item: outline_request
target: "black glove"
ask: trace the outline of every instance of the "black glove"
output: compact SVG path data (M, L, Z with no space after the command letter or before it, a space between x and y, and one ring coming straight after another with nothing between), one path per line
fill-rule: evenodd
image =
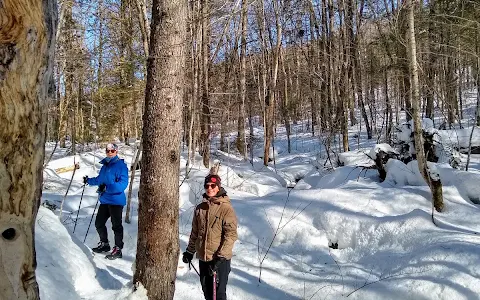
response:
M83 182L86 186L88 180L88 176L84 176L83 178Z
M100 184L97 190L97 193L101 193L100 194L105 192L106 188L106 184L102 183L103 184Z
M183 252L182 262L183 261L185 263L190 263L192 261L193 257L193 253L191 253L187 251Z
M212 261L210 267L210 274L212 277L214 273L216 273L222 263L225 262L226 259L223 257L215 257Z

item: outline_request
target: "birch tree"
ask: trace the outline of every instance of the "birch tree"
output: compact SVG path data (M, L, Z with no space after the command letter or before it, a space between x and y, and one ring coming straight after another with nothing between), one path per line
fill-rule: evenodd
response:
M414 5L413 0L406 0L405 3L408 15L408 46L410 62L410 66L412 95L412 114L414 125L414 133L416 156L420 173L429 186L432 193L432 199L434 207L437 211L441 212L444 208L443 199L442 185L438 174L433 174L427 164L424 149L424 142L422 128L420 105L421 100L420 99L419 84L417 64L415 32L414 9Z

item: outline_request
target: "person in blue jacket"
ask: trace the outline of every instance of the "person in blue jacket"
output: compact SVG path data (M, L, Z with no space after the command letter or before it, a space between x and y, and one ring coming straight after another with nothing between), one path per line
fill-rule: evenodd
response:
M112 227L115 237L115 245L111 253L105 257L109 259L122 258L122 249L124 245L123 240L123 235L122 216L123 208L126 204L126 197L124 191L128 185L128 169L124 161L117 156L118 152L118 145L110 143L106 147L106 157L99 163L103 165L97 177L89 178L86 175L83 179L85 184L94 186L98 186L97 192L99 195L100 206L96 217L95 224L100 240L97 247L91 249L97 253L109 252L111 249L108 239L108 235L106 225L107 220L111 218Z

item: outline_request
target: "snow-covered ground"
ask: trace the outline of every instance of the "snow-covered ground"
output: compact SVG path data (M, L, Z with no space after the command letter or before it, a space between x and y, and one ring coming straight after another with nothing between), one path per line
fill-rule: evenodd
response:
M352 137L359 132L355 127L351 131L352 151L342 156L349 162L345 166L332 169L321 152L323 147L318 137L313 138L299 124L293 128L292 153L288 153L285 132L279 127L275 144L275 166L264 167L260 158L256 157L253 166L233 155L217 151L213 156L222 162L220 174L237 214L239 239L235 245L227 291L229 299L249 300L270 299L468 299L480 299L480 207L472 199L480 197L480 156L473 156L470 172L455 170L444 164L438 166L444 185L445 212L434 214L437 226L432 223L430 193L411 164L389 163L387 179L380 184L376 171L362 168L370 163L367 156L375 142ZM65 201L61 220L58 209L54 212L41 206L36 223L37 275L42 299L59 300L147 299L142 288L132 295L131 281L136 250L139 171L134 182L131 223L125 225L123 259L108 261L101 255L93 256L90 250L99 241L93 222L86 237L87 231L97 199L94 187L86 187L79 212L78 208L82 193L81 179L84 175L95 176L100 168L98 162L103 156L103 150L83 152L74 159L80 165ZM180 251L184 251L189 235L193 209L203 193L203 178L208 171L197 164L184 182L185 164L183 152L180 183ZM60 205L73 172L57 173L58 168L73 165L74 157L58 151L44 170L43 200ZM203 297L197 274L178 259L175 300L199 300ZM122 144L119 155L130 165L135 150ZM54 147L48 143L47 153ZM78 211L78 221L74 232L74 226ZM263 131L259 128L255 133L262 135ZM114 234L108 229L112 241Z

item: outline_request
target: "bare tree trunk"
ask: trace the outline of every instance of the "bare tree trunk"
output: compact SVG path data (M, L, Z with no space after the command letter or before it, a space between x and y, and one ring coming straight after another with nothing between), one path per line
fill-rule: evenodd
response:
M334 80L335 76L334 71L335 66L334 55L335 55L334 38L335 34L334 33L334 18L333 0L323 1L324 5L326 4L325 10L325 14L329 13L328 14L328 18L327 29L328 34L327 38L328 46L326 44L326 49L325 54L328 59L328 69L326 70L328 80L328 84L327 105L326 105L328 109L326 113L330 116L334 115L335 91L335 84ZM330 129L329 136L326 141L326 146L328 152L331 147L332 138L335 134L336 121L332 120L329 125L330 125Z
M71 104L73 97L73 86L75 66L74 64L75 60L68 58L73 55L75 38L74 33L74 22L72 12L73 8L72 7L73 3L69 1L64 4L66 5L65 12L65 53L66 57L65 62L64 76L65 92L63 102L63 106L60 102L61 107L60 118L60 126L59 130L60 146L61 148L65 148L65 140L68 133L67 124L69 119L73 120L74 116L71 111ZM70 129L72 143L74 143L74 131L75 129L72 125ZM72 150L74 150L74 144L72 144Z
M457 84L456 80L455 71L453 52L449 49L446 51L448 55L446 59L445 71L446 99L447 104L448 122L450 129L455 120L456 110L458 110L457 93Z
M348 75L349 79L347 96L348 94L348 104L351 126L357 124L357 120L355 116L355 99L354 94L355 87L353 77L353 71L354 65L352 52L355 48L354 18L353 12L356 1L348 0L346 4L346 13L345 17L346 33L346 39L348 63L347 67L348 69Z
M412 92L411 94L412 89L409 76L409 66L408 61L407 54L409 50L407 45L399 44L397 48L397 52L400 75L399 79L402 88L401 95L403 102L402 104L406 114L406 120L408 121L412 119ZM406 10L401 9L399 13L400 33L402 38L406 36L408 40L408 18ZM410 0L403 0L408 1Z
M352 51L354 51L353 57L355 65L354 81L358 99L358 101L363 119L364 119L365 126L367 133L367 139L372 139L372 131L368 117L365 107L364 99L363 94L363 72L360 61L360 58L358 54L357 46ZM356 44L357 45L358 41Z
M2 25L0 29L0 121L0 138L3 142L0 148L0 231L2 235L0 239L0 298L5 299L39 299L39 290L35 275L36 263L34 235L35 222L41 197L43 176L42 169L45 153L44 149L45 143L46 115L48 86L52 75L57 12L56 1L48 0L39 1L3 0L0 6L0 17Z
M142 43L145 55L148 59L149 52L148 45L149 45L150 31L150 27L145 0L134 0L136 5L137 10L137 14L139 21L140 28L142 36Z
M189 10L190 14L190 18L191 50L191 62L192 82L190 100L190 113L188 137L188 153L187 166L193 167L193 162L195 155L196 148L195 147L195 131L194 126L197 115L198 86L199 78L199 53L198 44L193 41L198 41L200 36L199 25L198 21L196 21L199 15L199 5L198 1L194 1L191 5Z
M386 123L386 128L385 137L386 143L391 143L391 133L393 126L393 114L392 107L389 95L388 74L388 70L385 66L384 73L384 96L386 104L386 114L387 116L385 121Z
M477 89L477 96L476 115L475 122L477 126L480 126L480 38L478 34L476 37L476 55L477 59L476 64L476 73L475 78ZM480 25L478 22L477 25L477 29L480 33Z
M434 100L435 78L434 69L435 59L435 55L433 54L434 48L433 42L435 38L435 28L434 21L430 19L429 24L429 29L427 41L428 47L427 59L426 72L426 102L425 117L434 120ZM435 4L435 0L429 0L430 11L429 12L429 17L433 18L435 14L435 10L434 6Z
M262 109L262 118L263 126L265 130L265 136L266 138L267 120L267 104L268 98L267 89L267 71L268 55L266 41L265 33L266 27L264 15L264 1L258 1L255 5L255 12L256 17L257 25L259 29L259 36L261 49L261 53L259 67L258 90L258 96L260 105Z
M469 142L469 146L467 160L465 170L468 171L471 155L472 139L474 131L477 126L480 126L480 38L477 34L476 41L476 55L477 53L476 59L475 78L477 86L477 95L475 113L475 117L474 122L472 125L472 129L470 133ZM477 28L480 32L480 24L477 23Z
M247 0L242 0L241 23L241 30L240 65L240 96L238 117L238 131L237 148L246 161L247 159L246 139L245 128L245 110L246 88L246 58L247 18Z
M340 123L342 135L342 143L344 152L349 151L348 128L348 118L350 98L351 93L350 88L349 72L350 66L350 50L349 43L350 41L347 36L347 30L345 21L346 17L344 6L344 0L341 0L339 6L340 21L341 31L341 38L340 42L343 52L338 55L343 54L343 63L341 67L342 73L341 78L340 76L339 96L337 108L338 109L337 116L341 116Z
M315 48L315 35L316 19L314 10L313 5L311 1L309 1L309 15L311 42L309 46L309 61L310 65L314 72L318 71L317 70L317 57ZM309 76L310 78L309 82L310 90L310 101L311 123L311 132L313 137L315 134L315 128L318 123L318 117L317 113L318 107L317 100L318 102L317 91L318 89L316 85L316 81L314 76ZM324 39L321 43L325 44ZM323 54L326 56L326 53Z
M412 105L413 111L414 133L416 156L420 173L429 186L432 193L432 197L433 205L437 211L441 212L444 208L442 190L442 185L438 174L433 175L429 170L426 159L424 149L424 143L421 120L419 84L416 54L415 29L414 14L414 7L413 0L406 0L408 12L408 29L410 65L412 84L411 83L412 91Z
M227 148L225 144L225 138L227 134L227 128L229 120L228 119L228 110L230 109L229 107L226 109L222 109L221 114L221 122L220 127L221 125L220 134L220 150L226 152ZM226 58L224 65L224 73L223 92L228 94L227 97L230 97L229 88L230 75L230 71L232 67ZM225 53L228 53L227 47L225 45ZM227 41L225 44L228 45Z
M142 162L144 161L141 176L139 195L139 209L138 236L135 272L133 282L136 284L141 283L147 290L148 298L153 299L172 300L174 295L177 265L179 252L178 229L179 168L182 110L184 87L185 56L187 3L181 0L153 0L150 44L150 54L147 69L148 70L145 101L144 130L142 138L143 150ZM168 128L169 135L162 134Z
M96 146L97 142L98 137L101 112L102 111L98 108L103 101L103 56L104 38L103 15L103 0L99 0L98 5L97 11L99 20L99 46L97 76L97 83L98 99L97 103L92 101L92 116L95 115L95 121L93 124L95 128L94 133L93 131L95 144ZM95 169L95 162L93 166ZM95 155L94 157L94 163L95 161Z
M136 93L134 92L136 84L135 67L134 37L134 7L132 7L132 0L128 0L127 4L128 10L126 14L126 19L124 22L126 26L125 30L127 34L127 51L126 55L127 67L127 85L130 99L132 106L132 112L130 115L131 122L128 123L133 127L133 132L130 132L130 135L134 134L135 141L137 141L139 137L139 123L141 119L139 117L138 107L139 107ZM141 108L144 105L140 105ZM129 141L126 142L129 144Z
M288 89L287 74L285 66L286 62L286 60L284 56L282 49L280 54L281 60L283 80L284 86L283 85L282 113L283 119L285 126L287 138L287 149L288 153L291 153L291 141L290 137L291 133L290 116L290 95Z
M377 134L378 129L377 126L376 110L374 89L373 76L374 75L370 74L368 79L367 88L367 101L369 109L371 123L372 125L372 134ZM370 69L373 69L373 61L371 61L371 64Z
M303 48L303 36L298 37L300 46L299 47L295 47L294 51L295 59L295 106L293 110L293 115L295 126L300 118L299 113L299 106L301 106L303 93L300 87L300 75L301 69L300 64L301 66L300 57L300 49ZM302 32L302 24L300 18L297 22L297 32ZM253 127L252 130L253 132Z
M60 14L60 25L56 33L56 37L60 37L60 32L67 31L65 37L65 49L64 51L66 55L71 47L72 41L71 34L71 29L72 1L68 0L63 3L62 8ZM66 148L65 140L67 133L68 105L69 107L68 98L65 91L65 96L58 98L59 102L59 106L58 127L58 139L60 142L60 148ZM65 81L66 73L66 66L63 73ZM60 87L60 69L59 72L59 79L57 83ZM65 65L67 64L66 59L64 61ZM65 30L61 27L67 27Z
M210 40L209 35L209 17L210 19L209 10L209 0L200 0L201 4L201 14L202 18L201 29L201 51L202 55L201 66L201 105L202 109L201 120L201 147L204 166L208 168L210 161L210 148L211 118L209 92L209 77L210 49L209 44Z
M253 117L254 119L253 110L253 102L251 98L250 99L250 105L248 106L249 120L249 141L250 157L250 161L253 166L254 160L254 122Z
M264 165L268 167L269 157L269 153L273 138L274 134L274 127L275 93L277 85L277 81L279 58L281 49L282 35L282 29L281 24L279 18L278 3L275 2L278 0L273 0L274 10L275 10L276 32L276 45L274 50L274 54L272 59L271 74L269 89L267 95L265 122L266 123L265 130L264 153Z
M127 201L125 218L125 222L129 224L130 224L130 220L131 202L133 187L134 180L135 178L136 170L140 160L140 156L142 152L143 149L142 142L140 142L139 146L136 152L135 158L133 164L131 165L131 169L129 187L127 197Z
M463 91L464 71L465 70L462 64L462 61L460 53L459 53L457 57L459 66L458 69L458 82L457 86L458 98L458 106L457 111L460 128L463 128L462 122L463 116L463 107L464 107L462 91Z

